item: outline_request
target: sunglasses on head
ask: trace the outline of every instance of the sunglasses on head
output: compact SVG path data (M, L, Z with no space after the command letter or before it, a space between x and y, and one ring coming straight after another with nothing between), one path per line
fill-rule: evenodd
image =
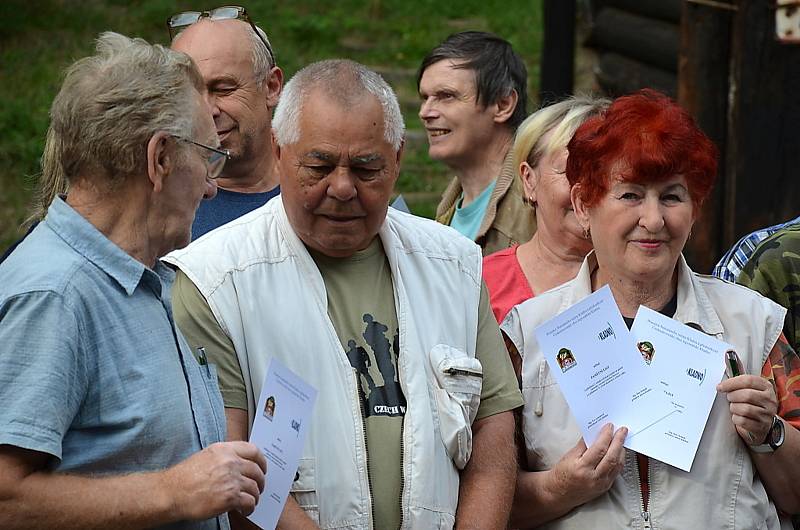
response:
M274 53L268 40L256 27L250 18L245 8L240 6L223 6L206 11L188 11L175 14L168 18L167 25L171 41L182 30L203 18L207 18L211 20L241 20L248 23L266 48L273 67L276 63Z

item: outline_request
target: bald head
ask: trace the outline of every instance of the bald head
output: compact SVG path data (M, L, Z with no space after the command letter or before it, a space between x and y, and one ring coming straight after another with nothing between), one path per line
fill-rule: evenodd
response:
M265 191L277 185L277 177L273 175L270 142L272 108L276 105L282 88L283 77L280 69L271 64L271 56L266 46L247 22L239 20L212 20L204 17L177 35L172 43L172 49L186 53L193 59L204 80L217 131L223 147L231 152L232 157L226 166L219 182L221 187L234 191Z
M223 20L215 21L208 19L202 19L177 35L172 42L172 48L190 55L197 63L216 57L223 57L236 62L248 62L256 81L260 86L265 81L273 64L272 59L264 44L254 32L251 26L246 22L239 20Z

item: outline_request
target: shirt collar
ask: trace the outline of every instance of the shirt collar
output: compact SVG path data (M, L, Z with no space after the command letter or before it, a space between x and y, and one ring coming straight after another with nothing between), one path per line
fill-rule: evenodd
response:
M130 296L139 284L147 268L140 262L136 260L111 241L86 219L77 212L62 199L58 196L50 206L46 217L43 223L52 230L73 249L115 280L125 291ZM156 269L167 268L158 262ZM161 271L158 274L160 278L165 271Z
M723 331L723 327L718 315L696 275L689 267L681 253L676 265L678 269L677 290L677 309L673 318L678 321L698 328L703 332L710 335L720 335ZM559 313L592 293L591 282L591 275L598 266L595 252L591 251L585 259L577 275L572 281L572 287L563 299Z
M723 326L720 319L697 276L689 267L681 253L678 262L678 280L677 284L678 298L677 310L673 318L685 324L693 324L703 332L710 335L721 335L723 331Z

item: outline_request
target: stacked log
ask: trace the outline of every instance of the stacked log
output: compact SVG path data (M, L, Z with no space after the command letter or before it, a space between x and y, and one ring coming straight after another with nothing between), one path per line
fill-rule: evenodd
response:
M594 18L591 31L585 45L595 49L598 55L598 62L594 70L598 83L609 95L617 96L647 87L658 89L674 98L677 94L677 76L680 35L681 0L595 0L593 4Z

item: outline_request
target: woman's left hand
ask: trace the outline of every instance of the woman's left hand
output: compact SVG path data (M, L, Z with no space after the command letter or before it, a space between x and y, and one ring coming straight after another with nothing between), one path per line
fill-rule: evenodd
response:
M717 386L717 392L727 393L732 420L740 436L747 445L753 446L763 444L778 409L777 397L771 381L760 376L750 375L741 375L721 381Z

